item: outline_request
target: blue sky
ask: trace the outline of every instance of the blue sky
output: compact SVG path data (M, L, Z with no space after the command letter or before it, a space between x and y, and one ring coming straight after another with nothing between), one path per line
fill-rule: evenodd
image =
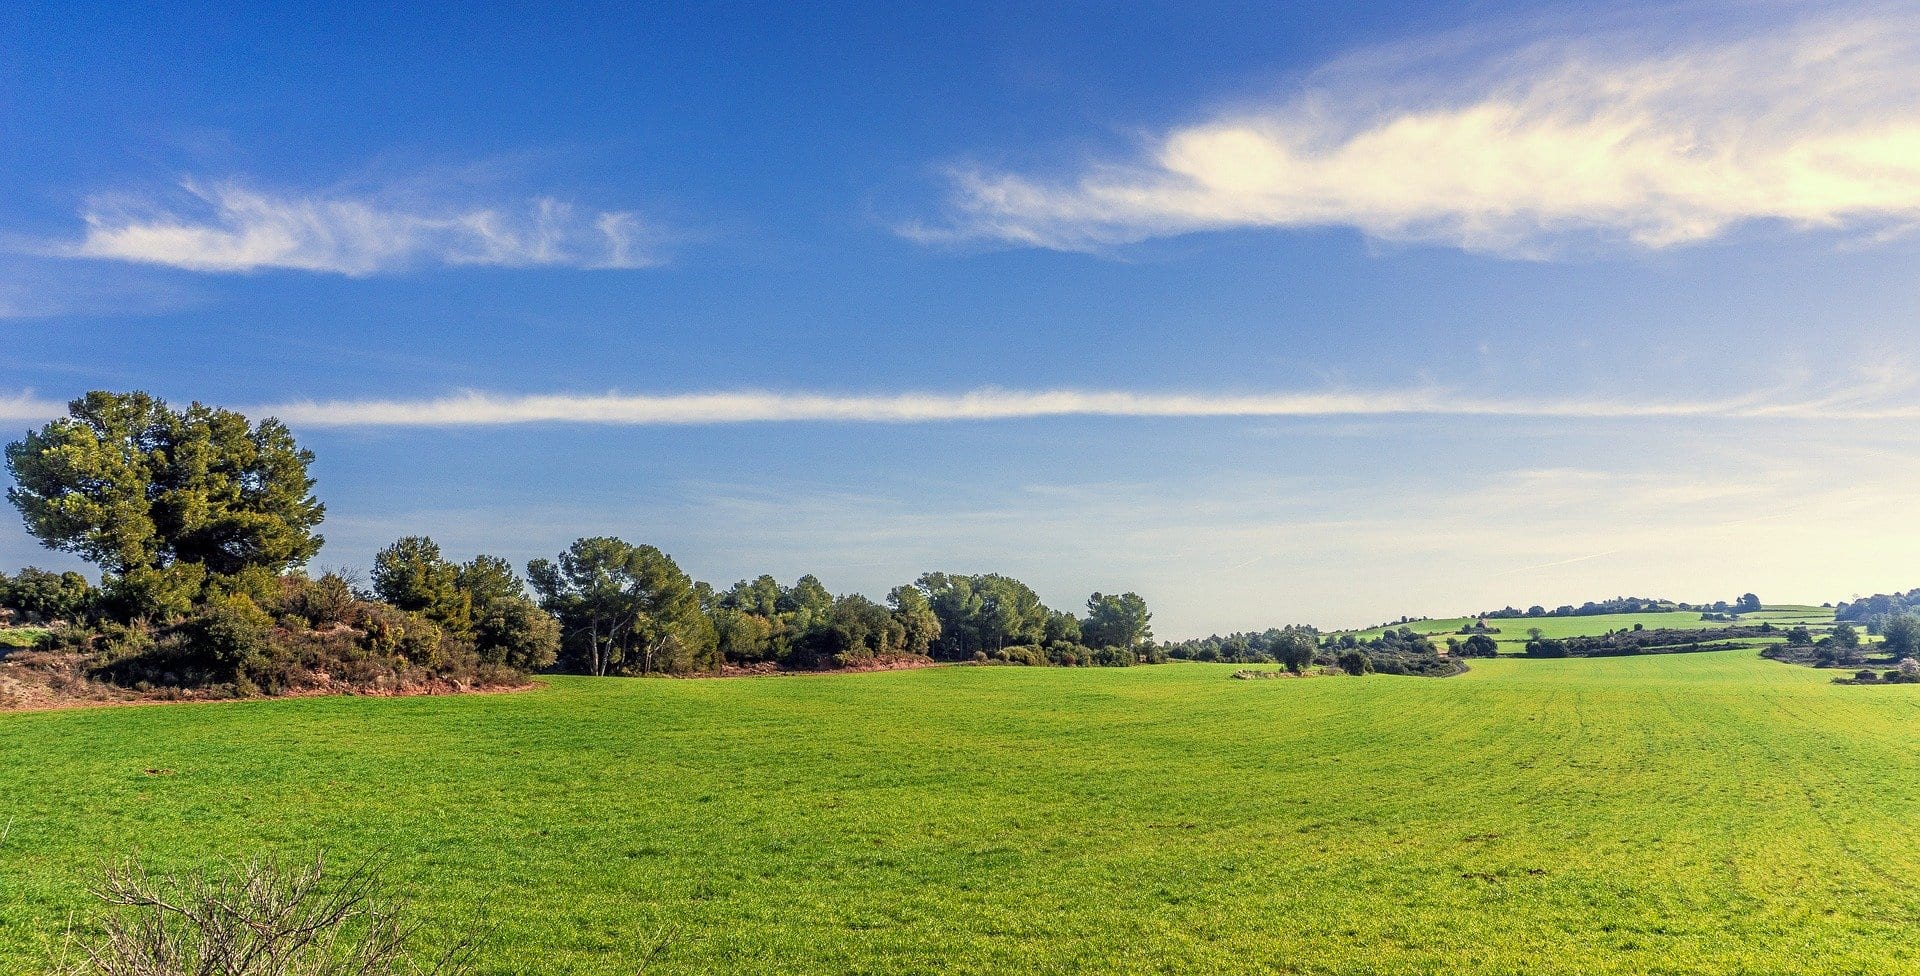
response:
M592 533L656 542L705 580L816 572L833 588L878 594L926 569L1013 572L1065 607L1097 588L1141 591L1164 637L1302 621L1328 625L1619 595L1821 601L1920 584L1920 530L1912 527L1920 293L1920 19L1911 5L1740 3L1591 11L1517 4L737 5L691 11L647 4L420 15L379 6L155 5L123 9L24 3L0 13L0 417L22 432L87 388L132 389L282 415L317 453L328 566L365 567L380 544L410 532L524 561ZM0 564L64 564L5 521Z

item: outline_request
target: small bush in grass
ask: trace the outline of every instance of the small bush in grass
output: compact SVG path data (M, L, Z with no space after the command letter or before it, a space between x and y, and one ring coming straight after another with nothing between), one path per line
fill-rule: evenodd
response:
M1370 658L1364 651L1355 649L1342 652L1337 659L1337 663L1341 670L1349 675L1358 676L1370 673L1372 669Z
M465 973L465 944L429 963L416 962L413 944L419 925L407 919L406 904L388 895L374 870L365 866L339 874L328 872L322 858L298 865L267 859L254 861L224 873L183 876L154 874L132 863L109 869L96 894L119 911L108 916L99 934L79 944L80 963L63 971L72 976L390 976Z

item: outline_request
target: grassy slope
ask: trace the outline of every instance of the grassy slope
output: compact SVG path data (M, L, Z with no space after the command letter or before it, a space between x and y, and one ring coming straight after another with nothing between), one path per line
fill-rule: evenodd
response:
M679 926L680 936L649 972L1695 972L1896 972L1920 967L1910 922L1920 911L1920 853L1909 828L1920 819L1920 688L1834 687L1823 673L1759 660L1747 651L1632 659L1477 662L1465 677L1230 681L1231 666L1187 665L1100 671L955 668L848 676L702 681L564 679L531 694L416 699L321 699L0 715L0 817L15 821L0 854L0 971L17 972L85 900L81 889L101 855L135 849L182 864L257 848L385 855L447 931L489 928L486 973L627 973L651 936Z

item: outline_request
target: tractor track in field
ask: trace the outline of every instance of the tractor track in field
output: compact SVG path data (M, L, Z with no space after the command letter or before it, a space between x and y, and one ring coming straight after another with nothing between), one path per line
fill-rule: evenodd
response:
M1836 822L1829 812L1835 802L1816 794L1815 785L1804 771L1808 765L1804 757L1792 756L1761 738L1755 738L1755 744L1770 756L1775 769L1785 768L1806 801L1809 811L1821 822L1830 828L1826 836L1849 860L1870 874L1898 888L1905 888L1909 882L1904 876L1894 873L1861 850L1851 837L1854 830ZM1770 709L1802 727L1807 727L1806 715L1783 704L1776 695L1760 696ZM1886 916L1883 921L1896 924L1905 920ZM1904 825L1894 824L1896 830L1904 829ZM1833 786L1831 779L1826 785Z

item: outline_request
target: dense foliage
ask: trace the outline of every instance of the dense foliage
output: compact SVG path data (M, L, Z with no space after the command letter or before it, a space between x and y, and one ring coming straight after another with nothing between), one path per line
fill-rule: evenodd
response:
M561 668L587 674L697 673L761 667L804 669L869 666L918 660L991 661L1037 665L1123 665L1154 659L1147 605L1136 593L1091 596L1086 620L1046 606L1031 588L1009 576L930 573L891 590L884 605L860 594L835 595L809 574L788 585L764 575L720 591L687 575L669 556L652 547L601 537L580 540L553 560L535 560L527 570L542 606L560 620L564 634Z
M67 673L133 689L192 689L219 694L285 693L311 689L417 690L444 685L509 684L555 660L559 626L524 595L522 583L504 561L483 556L461 567L446 562L427 538L402 539L376 560L375 592L361 592L339 574L308 575L303 566L322 544L313 530L325 515L306 470L314 459L276 419L253 423L240 414L196 404L180 412L150 395L94 392L69 404L69 414L9 445L5 454L16 485L7 493L33 535L49 547L73 553L97 565L102 583L97 589L78 573L52 573L30 567L0 581L0 604L14 620L47 626L46 651L60 655Z
M277 575L304 563L320 549L322 539L312 531L325 515L306 470L314 455L298 447L286 426L271 418L254 425L240 414L195 403L182 412L144 393L116 394L95 391L69 403L69 414L7 446L6 458L14 483L7 496L22 514L28 531L48 547L76 554L101 568L105 601L122 618L177 619L229 594L267 595Z
M84 575L70 571L57 573L29 566L10 576L0 571L0 610L5 610L13 623L44 624L85 618L92 609L97 594Z
M1306 625L1291 625L1259 632L1233 633L1223 637L1218 635L1162 644L1166 656L1173 659L1207 662L1242 663L1279 663L1303 667L1313 662L1313 649L1319 642L1319 634L1313 627ZM1303 661L1301 650L1303 643L1308 647Z
M108 622L94 630L68 629L55 640L95 651L100 657L97 674L115 683L138 688L198 688L241 694L272 694L340 688L401 691L428 688L442 682L481 685L518 683L521 670L498 660L485 660L471 641L423 615L364 598L334 573L314 578L291 574L278 578L276 595L259 603L241 593L213 600L179 623L151 628Z

